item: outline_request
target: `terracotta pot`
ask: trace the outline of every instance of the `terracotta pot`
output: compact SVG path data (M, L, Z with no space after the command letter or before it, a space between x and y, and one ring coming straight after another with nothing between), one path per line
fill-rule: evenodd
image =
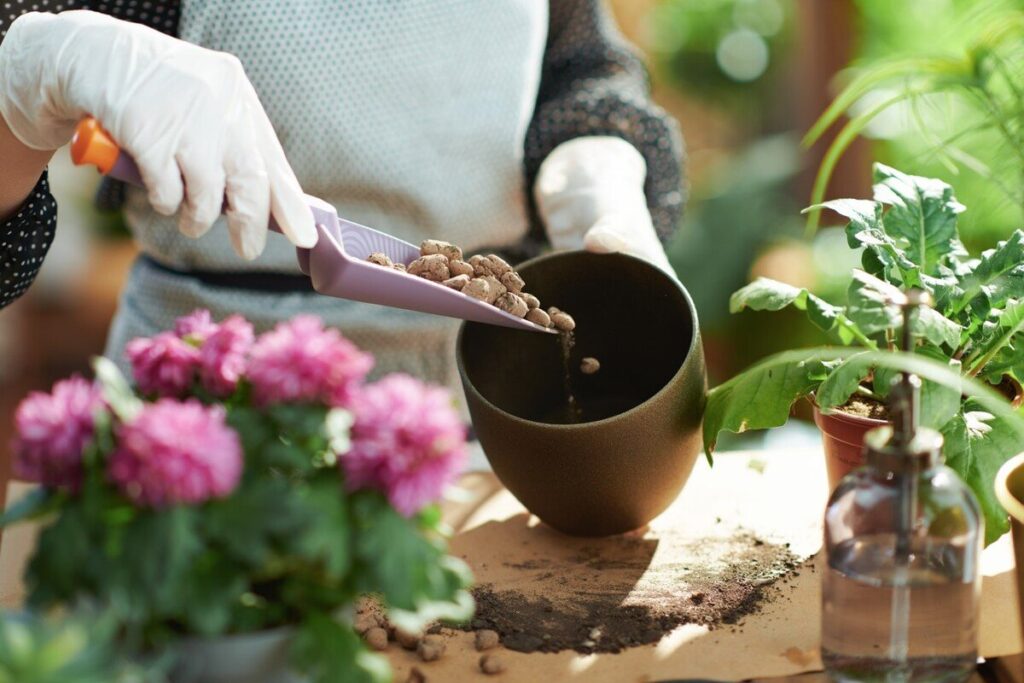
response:
M834 490L842 478L855 469L864 464L863 445L864 435L872 429L889 423L884 420L868 418L836 411L829 414L823 414L818 406L814 403L814 419L822 433L824 451L830 491Z
M289 648L294 631L291 627L282 628L249 634L211 638L196 638L183 641L178 647L178 663L170 679L172 683L300 683L302 679L291 672L289 662Z
M463 324L458 341L458 364L474 428L498 479L533 513L552 527L570 534L595 537L638 529L664 510L677 496L689 475L701 447L700 429L706 386L704 360L695 308L683 285L648 263L626 255L561 252L531 260L519 268L528 288L545 306L554 305L574 315L576 343L566 367L559 337L472 323ZM566 374L568 370L577 399L594 420L575 424L558 423L556 413L567 411ZM594 356L602 363L598 373L584 376L579 369L581 357Z
M1018 605L1021 615L1021 623L1024 624L1024 454L1020 454L1005 462L996 475L995 484L995 491L999 501L1009 514L1011 523L1011 532L1015 557L1015 575L1017 587Z

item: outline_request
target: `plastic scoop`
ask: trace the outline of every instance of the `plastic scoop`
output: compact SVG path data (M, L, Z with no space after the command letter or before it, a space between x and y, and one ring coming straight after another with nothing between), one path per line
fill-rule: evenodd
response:
M420 256L419 248L407 242L370 228L339 218L333 206L317 197L305 195L314 216L319 236L316 247L296 249L300 270L309 277L316 292L330 296L535 332L554 333L554 331L540 326L438 283L399 271L366 262L367 257L374 252L385 253L393 262L407 265ZM144 182L132 157L123 151L95 119L89 117L79 123L71 147L72 160L78 165L95 165L103 174L142 187ZM271 217L269 229L276 232L282 232Z

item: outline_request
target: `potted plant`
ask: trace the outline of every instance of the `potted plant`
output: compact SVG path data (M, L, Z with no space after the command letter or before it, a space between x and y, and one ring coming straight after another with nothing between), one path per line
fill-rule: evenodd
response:
M895 303L904 288L919 288L931 293L935 308L923 309L913 324L914 353L950 368L965 381L923 382L921 422L944 435L946 461L975 491L985 512L989 541L1007 531L1006 516L993 496L993 477L1003 461L1024 448L1020 430L1007 412L980 406L973 396L963 396L968 380L977 376L1018 402L1024 365L1024 232L1018 231L995 248L971 259L958 239L957 216L965 209L954 198L951 187L939 180L910 176L878 163L874 171L874 197L870 200L843 199L827 202L815 208L829 208L850 219L846 231L850 247L861 250L863 270L853 270L845 307L831 304L805 290L761 277L733 294L730 307L733 312L745 309L776 311L791 306L805 311L812 323L849 351L837 354L815 349L785 353L758 364L709 392L704 428L705 449L710 457L719 432L775 427L785 423L793 403L802 397L813 398L817 422L823 430L832 483L857 464L863 433L885 420L885 399L900 362L879 362L880 352L895 352L902 317Z
M349 623L354 601L363 594L375 595L395 625L412 630L433 619L468 619L472 610L467 567L446 554L436 501L465 458L465 430L445 391L400 374L364 384L373 359L313 316L299 316L256 338L251 325L238 315L215 324L205 310L178 320L174 330L131 342L126 349L135 381L134 390L110 360L95 361L96 383L77 377L58 382L51 393L33 393L17 408L14 443L14 475L42 486L7 513L1 524L39 518L44 525L25 576L31 610L99 606L116 622L118 651L139 661L161 652L176 652L171 681L286 681L292 668L316 682L388 680L387 662L367 651Z

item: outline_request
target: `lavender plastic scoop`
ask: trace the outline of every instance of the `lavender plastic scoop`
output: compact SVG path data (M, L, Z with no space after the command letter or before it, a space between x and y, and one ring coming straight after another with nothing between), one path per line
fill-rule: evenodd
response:
M329 296L536 332L549 333L555 332L505 312L491 305L435 282L367 262L366 257L375 252L383 252L395 263L408 264L420 256L419 249L412 244L365 226L339 218L333 206L317 197L304 195L314 215L320 238L312 249L296 248L298 262L303 273L309 276L315 291ZM106 175L142 187L143 183L135 161L121 149L116 160ZM281 233L280 229L272 218L269 229Z

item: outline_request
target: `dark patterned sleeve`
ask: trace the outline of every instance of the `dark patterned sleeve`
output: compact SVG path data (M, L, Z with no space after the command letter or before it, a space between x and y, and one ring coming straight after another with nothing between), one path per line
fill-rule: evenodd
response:
M550 0L550 28L537 104L527 135L525 153L527 187L532 189L541 163L560 144L576 137L608 135L620 137L631 143L644 157L647 167L645 192L655 228L665 241L678 226L683 210L682 164L683 152L682 139L676 122L651 102L646 70L636 51L620 33L603 0Z
M0 308L4 307L23 294L35 278L54 237L57 213L56 203L49 191L47 176L45 172L23 205L7 220L0 223Z

